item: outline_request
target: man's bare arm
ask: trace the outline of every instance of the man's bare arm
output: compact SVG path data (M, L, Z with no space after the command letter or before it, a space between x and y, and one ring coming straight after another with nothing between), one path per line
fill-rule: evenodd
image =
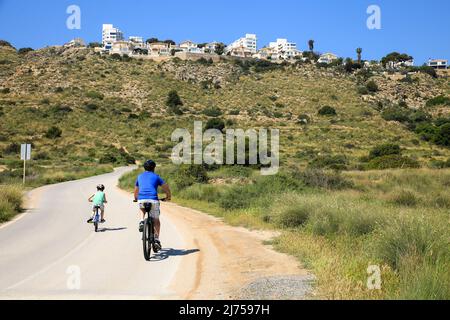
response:
M166 200L169 201L171 200L172 196L170 187L167 183L161 186L161 187L166 195Z
M139 187L135 187L134 194L134 198L137 202L138 198L139 192Z

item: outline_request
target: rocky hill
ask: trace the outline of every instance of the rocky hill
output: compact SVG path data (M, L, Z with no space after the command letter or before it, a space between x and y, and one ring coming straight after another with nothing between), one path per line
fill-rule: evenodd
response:
M415 110L424 111L427 124L439 131L433 120L449 118L449 78L434 78L428 74L392 75L374 70L348 72L337 67L327 68L301 63L281 65L264 62L240 61L183 61L176 59L161 63L99 55L90 49L51 47L19 55L14 48L3 45L0 49L0 135L1 164L5 164L14 156L12 144L32 141L43 165L56 162L88 163L129 161L149 157L167 160L173 143L169 139L174 128L192 128L194 119L208 121L216 116L228 127L281 127L282 161L287 164L316 165L327 168L361 169L369 153L375 146L386 143L395 143L401 146L403 154L424 167L447 160L450 154L446 144L421 136L409 122L386 118L384 111L396 108L405 113ZM177 113L167 104L168 93L175 90L182 102ZM318 111L328 106L335 111L327 115ZM61 133L51 136L52 127L60 129Z

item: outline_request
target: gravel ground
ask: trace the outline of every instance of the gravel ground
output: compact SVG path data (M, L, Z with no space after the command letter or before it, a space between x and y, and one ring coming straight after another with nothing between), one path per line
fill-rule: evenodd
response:
M248 300L304 300L312 297L313 288L315 280L315 277L311 275L303 276L280 276L261 278L253 282L241 289L237 299Z

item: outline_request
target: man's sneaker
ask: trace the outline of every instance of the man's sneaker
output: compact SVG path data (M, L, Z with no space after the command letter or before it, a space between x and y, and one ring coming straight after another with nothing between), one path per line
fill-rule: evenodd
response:
M92 223L93 222L93 218L91 218L87 220L87 223Z
M142 220L139 225L139 232L141 232L142 233L144 229L144 223Z
M156 253L157 253L162 249L162 245L160 241L161 240L155 239L154 246L154 248L153 248L155 252Z

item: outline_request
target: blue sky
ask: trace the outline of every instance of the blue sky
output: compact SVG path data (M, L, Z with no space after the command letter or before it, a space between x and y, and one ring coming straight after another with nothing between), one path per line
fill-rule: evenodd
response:
M299 49L306 50L308 39L316 40L316 50L322 52L333 52L344 57L356 57L355 49L362 46L364 59L379 59L387 53L394 51L405 52L415 57L417 64L422 64L430 58L450 58L450 0L323 0L319 1L303 0L226 0L222 1L190 0L155 1L135 0L37 0L33 1L17 0L0 0L0 38L8 41L18 48L23 47L39 48L49 45L63 44L76 37L81 37L88 42L101 40L101 23L111 23L123 30L126 36L140 35L145 38L154 37L179 41L190 39L197 42L218 41L229 43L246 33L256 33L259 39L258 46L262 47L278 37L285 38L298 43ZM366 10L370 4L376 4L381 8L382 30L369 30L366 26L367 15ZM67 7L73 4L81 7L81 30L70 30L66 28Z

